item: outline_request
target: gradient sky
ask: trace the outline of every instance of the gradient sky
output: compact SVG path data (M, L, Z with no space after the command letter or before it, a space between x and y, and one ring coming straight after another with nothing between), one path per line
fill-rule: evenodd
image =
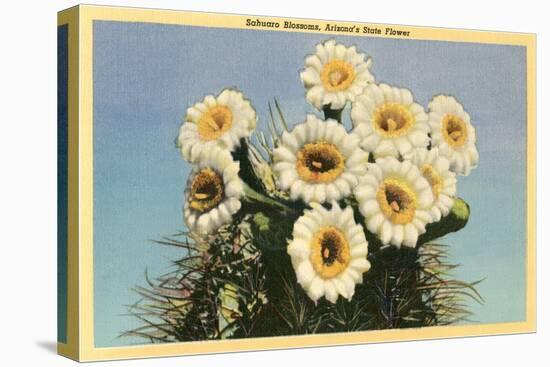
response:
M128 305L140 299L131 287L145 284L145 271L154 276L168 272L171 261L183 255L177 250L152 244L151 240L175 233L183 229L181 208L184 188L190 165L181 159L173 143L187 108L210 93L216 94L225 87L237 87L250 98L259 115L259 128L264 128L268 117L267 103L277 97L288 120L294 123L302 121L307 113L315 110L306 103L299 75L306 55L313 52L315 44L326 39L326 35L248 30L215 29L172 25L96 21L94 25L94 311L96 347L104 347L144 343L143 339L117 338L124 331L140 325L137 320L123 315ZM477 130L480 165L470 176L458 178L458 194L470 204L472 212L469 224L462 231L446 236L441 242L451 246L451 261L462 265L454 272L457 278L468 281L485 278L478 288L486 301L484 305L471 304L475 321L483 323L524 320L525 272L525 153L526 129L525 51L523 47L466 43L346 37L335 38L346 45L356 44L359 50L373 57L372 71L378 81L411 89L417 102L426 106L434 94L446 93L456 96L470 114Z

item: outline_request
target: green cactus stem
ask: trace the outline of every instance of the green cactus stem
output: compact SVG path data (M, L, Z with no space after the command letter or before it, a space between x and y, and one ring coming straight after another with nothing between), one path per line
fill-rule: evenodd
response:
M444 236L449 233L456 232L463 228L468 222L470 214L470 207L462 198L456 198L449 214L441 219L439 222L431 223L426 226L426 232L419 237L418 241L418 245L420 245Z

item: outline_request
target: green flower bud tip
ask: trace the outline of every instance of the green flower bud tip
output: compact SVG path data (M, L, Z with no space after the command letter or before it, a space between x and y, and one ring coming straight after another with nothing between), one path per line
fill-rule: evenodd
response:
M451 210L454 215L458 219L465 221L469 218L470 213L470 209L468 204L463 200L459 198L457 198L454 202L453 206Z
M268 231L269 229L269 218L262 213L260 212L259 212L254 215L253 220L256 225L260 231Z

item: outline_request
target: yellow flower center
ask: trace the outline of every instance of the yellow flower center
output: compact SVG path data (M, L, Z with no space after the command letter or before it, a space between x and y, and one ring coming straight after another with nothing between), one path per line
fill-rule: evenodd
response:
M329 91L334 92L345 90L351 85L354 80L356 75L355 71L353 67L350 63L340 60L332 60L324 65L321 71L321 78L324 88Z
M442 134L446 141L451 147L458 148L464 145L466 142L468 135L467 127L464 121L459 117L455 115L450 114L446 114L442 120Z
M384 180L380 186L377 193L377 200L382 212L389 220L395 224L406 224L413 221L417 205L417 200L416 195L407 183L394 179L389 178Z
M350 251L350 247L346 237L340 230L332 226L326 226L320 228L315 234L310 244L311 248L311 252L310 259L317 274L324 279L329 279L335 277L347 268L351 258Z
M375 111L373 117L373 122L375 130L381 135L387 137L396 137L407 133L414 124L414 118L410 110L401 104L392 102L388 102L379 106Z
M443 179L440 174L436 171L432 165L426 164L421 167L421 172L424 178L426 178L430 185L435 198L437 199L443 188Z
M217 206L224 198L224 184L221 175L209 168L207 168L198 172L191 183L190 194L188 198L190 207L200 212L205 212L210 210Z
M218 105L209 109L208 111L204 113L198 124L198 134L202 140L213 140L217 139L227 131L229 130L232 124L232 120L233 118L231 110L227 107Z
M345 160L343 156L333 144L321 141L320 142L305 144L303 148L298 152L296 166L298 175L305 181L315 183L321 183L332 182L343 172L345 164Z

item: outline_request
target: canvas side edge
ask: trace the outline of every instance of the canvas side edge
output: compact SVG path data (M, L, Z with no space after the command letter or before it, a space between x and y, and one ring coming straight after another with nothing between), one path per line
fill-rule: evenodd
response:
M67 187L66 196L67 209L66 218L66 263L60 265L65 266L66 282L66 300L65 315L60 315L66 317L66 338L57 342L57 350L59 354L74 360L78 360L80 347L79 322L79 298L78 275L79 245L78 224L79 220L78 209L78 126L78 103L79 93L78 89L79 69L78 57L79 39L79 32L78 28L79 20L79 10L77 6L58 13L57 26L67 26L67 85L58 87L66 87L66 113L67 117L66 124L66 136L67 142L66 161L67 165L66 180Z
M79 337L79 361L91 360L90 355L95 348L94 299L94 241L93 186L94 178L93 117L93 26L94 20L88 6L79 5L79 64L79 78L78 82L79 94L79 130L77 135L79 147L78 163L79 167L78 177L79 191L79 260L79 324L80 328Z
M526 320L532 332L537 332L537 237L536 233L537 229L537 220L536 216L537 208L536 196L537 190L537 139L536 135L537 123L537 36L534 34L527 36L526 43L526 68L527 94L526 98L527 112L527 137L526 141L527 149L527 164L526 171L527 179L526 216L527 234L526 283Z

